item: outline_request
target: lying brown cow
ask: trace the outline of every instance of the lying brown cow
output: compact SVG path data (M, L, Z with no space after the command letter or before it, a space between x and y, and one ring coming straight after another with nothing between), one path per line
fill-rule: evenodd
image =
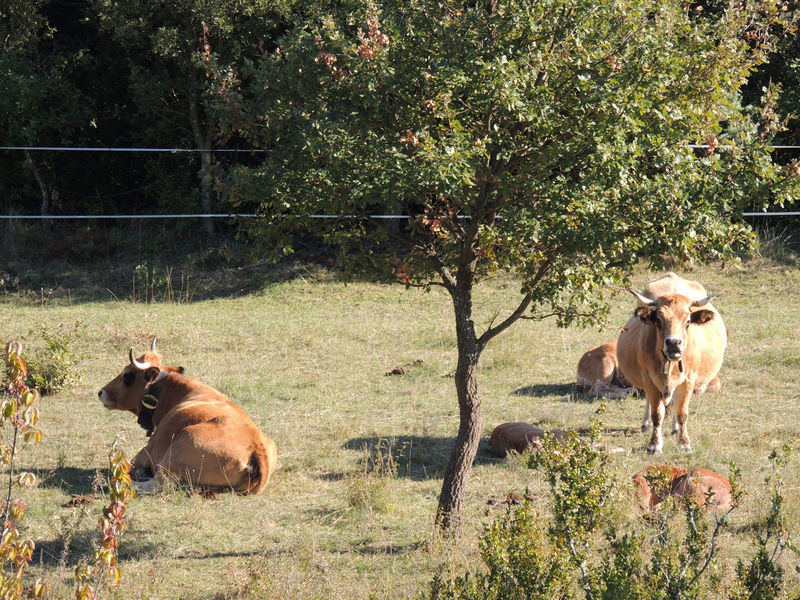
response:
M676 467L669 465L653 465L634 475L633 480L636 493L644 508L652 508L664 501L667 495L686 498L693 497L700 507L728 510L735 504L732 496L730 480L711 470L702 468L688 469ZM654 482L659 482L652 486L647 477ZM654 486L659 492L653 491Z
M277 450L274 442L263 434L244 411L217 390L183 376L183 368L162 366L160 357L156 351L154 338L150 350L137 359L129 351L129 363L119 376L104 386L97 395L105 408L130 411L138 415L140 424L147 430L150 440L131 462L134 473L146 473L153 479L136 484L139 491L153 491L170 475L204 489L230 489L243 494L261 492L277 464Z
M654 429L647 449L648 453L661 453L663 448L662 426L666 411L676 394L674 413L677 423L678 442L681 449L692 450L686 425L689 401L695 389L702 390L715 385L714 381L720 369L727 342L726 329L720 315L710 302L714 295L695 298L698 289L704 289L699 284L685 280L671 272L664 277L649 284L641 294L630 290L637 297L638 305L618 338L617 356L620 369L632 385L647 392L649 414Z
M582 386L589 395L613 398L625 397L635 391L618 367L617 354L617 340L611 340L586 352L579 360L576 377L577 386Z
M508 422L497 426L490 435L489 444L492 454L503 459L509 451L521 453L530 448L540 448L544 440L545 430L523 422ZM549 432L558 440L566 438L566 431L559 429L555 429Z

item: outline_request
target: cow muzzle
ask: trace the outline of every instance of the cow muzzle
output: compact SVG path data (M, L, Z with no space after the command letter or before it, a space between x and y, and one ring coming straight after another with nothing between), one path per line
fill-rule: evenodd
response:
M101 389L98 393L98 397L100 401L106 409L113 409L113 403L108 393L105 389Z
M664 341L664 346L663 351L667 359L672 360L680 360L683 353L683 340L679 337L667 337Z

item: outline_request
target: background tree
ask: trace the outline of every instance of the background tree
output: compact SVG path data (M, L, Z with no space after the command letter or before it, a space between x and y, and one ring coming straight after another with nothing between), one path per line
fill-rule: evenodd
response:
M54 146L67 145L73 142L82 125L89 121L85 98L71 80L71 75L85 58L80 52L72 52L55 42L55 30L50 24L44 10L45 0L12 0L0 8L0 128L3 145L33 146L48 145ZM1 205L24 201L26 189L33 187L37 192L30 194L39 200L33 212L43 215L51 214L53 203L59 196L59 185L55 174L57 158L50 154L25 153L3 157L13 164L3 170L7 184L2 188L10 196Z
M264 215L253 233L268 248L289 250L292 231L313 231L341 245L341 261L350 269L392 270L396 279L411 286L443 285L452 299L458 348L455 382L461 423L439 496L437 522L445 529L452 527L463 504L465 484L481 436L482 414L476 379L478 360L487 344L519 319L555 316L560 324L597 322L607 313L606 294L611 283L623 282L641 258L659 266L665 258L725 258L752 241L747 226L736 219L742 210L784 197L794 180L788 171L772 164L764 144L780 124L741 118L732 101L754 66L765 58L774 32L790 26L776 21L786 15L774 2L739 3L715 17L702 17L692 3L673 0L561 0L466 2L451 0L413 0L343 6L294 31L258 65L251 94L249 137L268 151L266 160L256 168L237 168L229 176L232 201L257 203ZM520 298L483 331L477 331L473 316L473 288L483 277L499 269L512 270L521 280ZM390 205L410 218L398 229L370 215L374 209ZM709 150L693 151L686 143L709 141ZM338 215L336 220L312 219L318 213Z
M281 19L291 1L270 2L266 0L244 3L231 0L204 2L193 0L170 0L166 2L147 0L92 0L92 6L98 17L101 30L124 49L130 76L130 86L140 134L139 145L152 144L156 146L193 147L201 150L198 172L200 207L203 213L213 210L213 149L226 145L219 135L217 113L207 97L213 83L219 88L234 75L238 65L257 56L271 45L272 37L286 26ZM157 159L152 172L164 172L164 162ZM206 232L213 232L212 221L206 220Z

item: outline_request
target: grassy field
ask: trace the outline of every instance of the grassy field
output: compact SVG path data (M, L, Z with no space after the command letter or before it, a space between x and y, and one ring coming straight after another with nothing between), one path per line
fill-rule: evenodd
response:
M470 479L466 501L466 528L456 540L438 538L432 525L442 474L459 420L451 373L456 360L451 303L442 291L423 292L390 285L338 283L326 274L312 270L243 294L183 303L131 303L129 289L110 289L104 301L84 301L76 290L56 292L45 302L35 294L0 295L0 339L22 338L33 353L43 324L74 336L82 373L81 382L42 400L44 442L21 453L22 466L38 473L39 486L26 492L28 534L37 542L34 570L50 578L56 597L70 597L74 567L93 545L104 497L96 492L112 442L119 436L129 457L146 443L132 415L103 410L96 392L125 366L130 345L142 352L154 334L166 363L184 365L188 374L220 389L245 409L279 447L279 468L264 493L249 498L222 493L211 499L178 488L134 500L120 550L123 579L117 598L409 598L424 588L441 564L457 572L480 567L477 542L482 526L504 509L490 507L486 501L530 488L536 496L545 483L518 458L493 460L484 439ZM727 474L731 459L740 466L746 497L722 543L730 564L749 551L749 527L765 514L769 498L764 484L770 451L800 436L800 331L800 270L761 261L738 266L698 268L684 275L727 293L715 302L730 331L730 343L721 374L722 391L697 397L690 407L689 428L695 453L680 453L673 437L666 437L663 461L710 468ZM521 322L492 343L483 355L478 382L485 409L484 435L500 422L521 420L547 427L585 428L600 403L576 393L572 385L578 359L585 350L616 335L633 308L631 296L615 296L610 323L603 329L558 329L553 322ZM644 400L633 397L606 402L606 443L627 450L615 458L616 475L626 486L631 475L653 461L644 453L648 435L638 433ZM482 287L476 303L476 323L485 327L498 310L509 312L519 295L515 281L498 279ZM800 530L800 470L795 457L787 467L785 488L792 532ZM641 270L634 279L639 287L656 275ZM404 374L386 375L398 366ZM625 493L619 501L634 506ZM789 580L799 583L792 567Z

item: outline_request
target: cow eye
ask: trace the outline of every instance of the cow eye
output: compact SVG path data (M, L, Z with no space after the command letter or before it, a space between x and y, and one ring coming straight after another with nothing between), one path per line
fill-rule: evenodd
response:
M656 320L656 324L660 329L663 325L663 320L660 318L662 317L656 317L655 322Z
M123 382L126 386L130 386L132 384L135 377L135 373L131 372L128 372L123 375Z

